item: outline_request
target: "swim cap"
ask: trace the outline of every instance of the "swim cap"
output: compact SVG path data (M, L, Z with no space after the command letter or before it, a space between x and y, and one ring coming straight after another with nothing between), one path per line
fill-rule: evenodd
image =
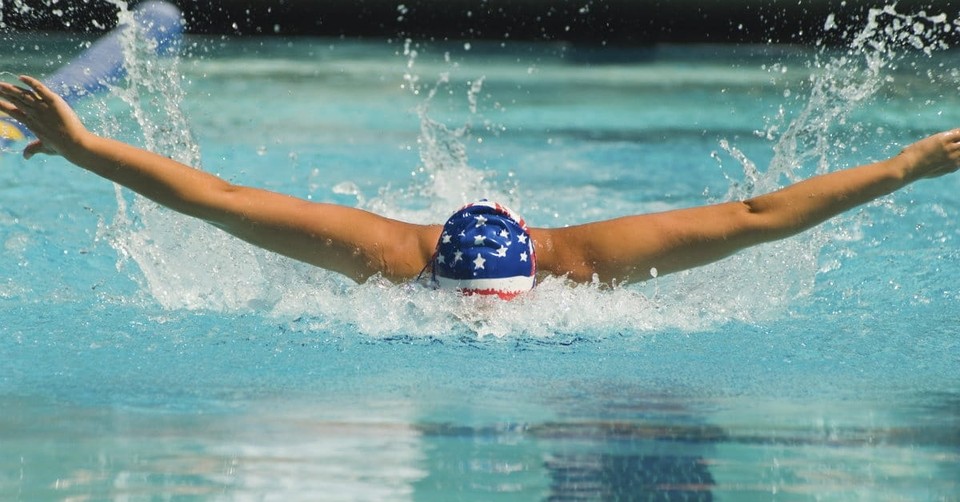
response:
M483 200L465 206L453 214L444 225L432 262L433 278L440 287L446 289L456 289L467 294L496 295L503 299L510 299L533 288L535 283L536 263L533 242L524 221L509 209L499 204Z

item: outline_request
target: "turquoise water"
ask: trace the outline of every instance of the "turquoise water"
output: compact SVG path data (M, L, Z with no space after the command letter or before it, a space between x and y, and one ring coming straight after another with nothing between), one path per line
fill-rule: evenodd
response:
M761 247L709 267L611 290L547 280L519 302L490 302L374 280L362 285L267 254L138 199L55 158L29 162L4 154L0 169L0 500L101 499L467 500L673 499L715 500L955 500L960 492L960 294L958 177L924 182L789 241ZM508 202L536 226L559 226L626 214L689 206L771 189L792 180L894 154L909 141L959 124L957 52L937 45L945 21L889 15L851 35L851 48L677 46L595 49L554 44L188 37L179 61L130 55L135 80L78 108L92 128L202 166L228 179L313 199L355 205L413 221L440 221L463 201L485 196ZM43 74L81 49L84 40L56 34L6 34L17 49L0 55L4 70ZM933 29L913 41L914 23Z

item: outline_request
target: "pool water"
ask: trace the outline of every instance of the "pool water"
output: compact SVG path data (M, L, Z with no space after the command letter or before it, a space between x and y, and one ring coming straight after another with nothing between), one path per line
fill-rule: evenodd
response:
M26 162L9 151L0 158L0 500L188 498L314 500L953 500L960 496L960 223L960 179L954 176L920 183L795 238L750 250L712 266L613 289L548 279L518 301L500 302L372 280L362 285L252 248L202 224L172 214L53 157ZM728 46L585 47L551 43L186 37L179 59L158 59L130 52L130 81L77 107L91 128L193 164L233 181L316 200L342 203L417 222L439 222L463 202L482 197L505 201L535 226L557 226L713 202L771 190L792 180L893 155L908 142L960 123L957 52L945 47L955 19L899 14L889 9L850 34L848 47ZM82 49L86 38L42 33L3 33L2 70L44 75Z

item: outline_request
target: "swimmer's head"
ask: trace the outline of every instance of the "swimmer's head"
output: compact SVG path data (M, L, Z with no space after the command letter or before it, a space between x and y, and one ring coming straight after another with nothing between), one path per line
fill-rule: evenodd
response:
M483 200L465 206L452 215L444 225L432 260L433 278L442 289L454 289L467 294L496 295L503 299L511 299L535 286L536 262L533 243L524 221L509 209L499 204Z

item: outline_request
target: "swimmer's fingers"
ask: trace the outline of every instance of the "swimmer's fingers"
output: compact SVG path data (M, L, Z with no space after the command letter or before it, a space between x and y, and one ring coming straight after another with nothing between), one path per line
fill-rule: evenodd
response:
M17 87L4 82L0 82L0 105L0 109L9 114L14 113L19 113L19 109L17 108L19 91L16 91Z
M10 102L0 99L0 112L2 112L33 130L28 124L31 122L30 117ZM23 156L28 159L39 153L54 155L59 153L50 148L41 140L37 139L28 144L24 149Z
M957 128L941 133L942 140L946 148L951 152L956 148L960 148L960 128Z
M46 114L48 120L55 122L61 122L65 129L74 132L85 131L85 128L71 107L62 97L38 80L32 77L24 75L18 78L31 88L24 93L25 98L36 110L48 110L53 113Z
M19 80L29 86L31 90L25 94L36 104L43 103L50 106L65 106L69 107L60 95L50 89L40 81L32 77L25 75L21 75Z
M0 96L8 101L18 109L27 118L33 119L37 122L44 121L58 120L70 123L74 115L68 104L59 96L39 81L29 76L20 76L20 80L29 87L22 87L0 81Z
M15 106L25 111L33 107L43 100L42 96L31 89L24 88L7 83L0 83L0 95Z
M906 147L901 153L902 158L905 162L901 164L905 180L909 182L924 178L935 178L958 171L960 167L960 127L936 134L916 142Z
M31 90L26 89L4 82L0 82L0 110L16 120L22 123L32 130L33 116L35 113L35 108L39 95L37 95Z
M10 102L0 98L0 111L8 115L13 116L21 112Z
M43 83L32 77L23 75L18 79L29 87L23 87L17 86L7 83L0 83L0 91L2 91L3 96L18 106L30 107L42 104L55 104L63 99L43 84Z
M935 174L937 176L957 172L960 167L960 127L944 133L944 138L945 142L944 147L947 160Z
M28 158L36 153L61 154L76 146L87 132L81 121L63 99L39 81L29 76L21 76L20 80L29 87L22 87L0 82L0 98L7 100L12 107L8 106L3 109L9 110L12 117L25 125L37 137L38 141L30 144L23 153Z

